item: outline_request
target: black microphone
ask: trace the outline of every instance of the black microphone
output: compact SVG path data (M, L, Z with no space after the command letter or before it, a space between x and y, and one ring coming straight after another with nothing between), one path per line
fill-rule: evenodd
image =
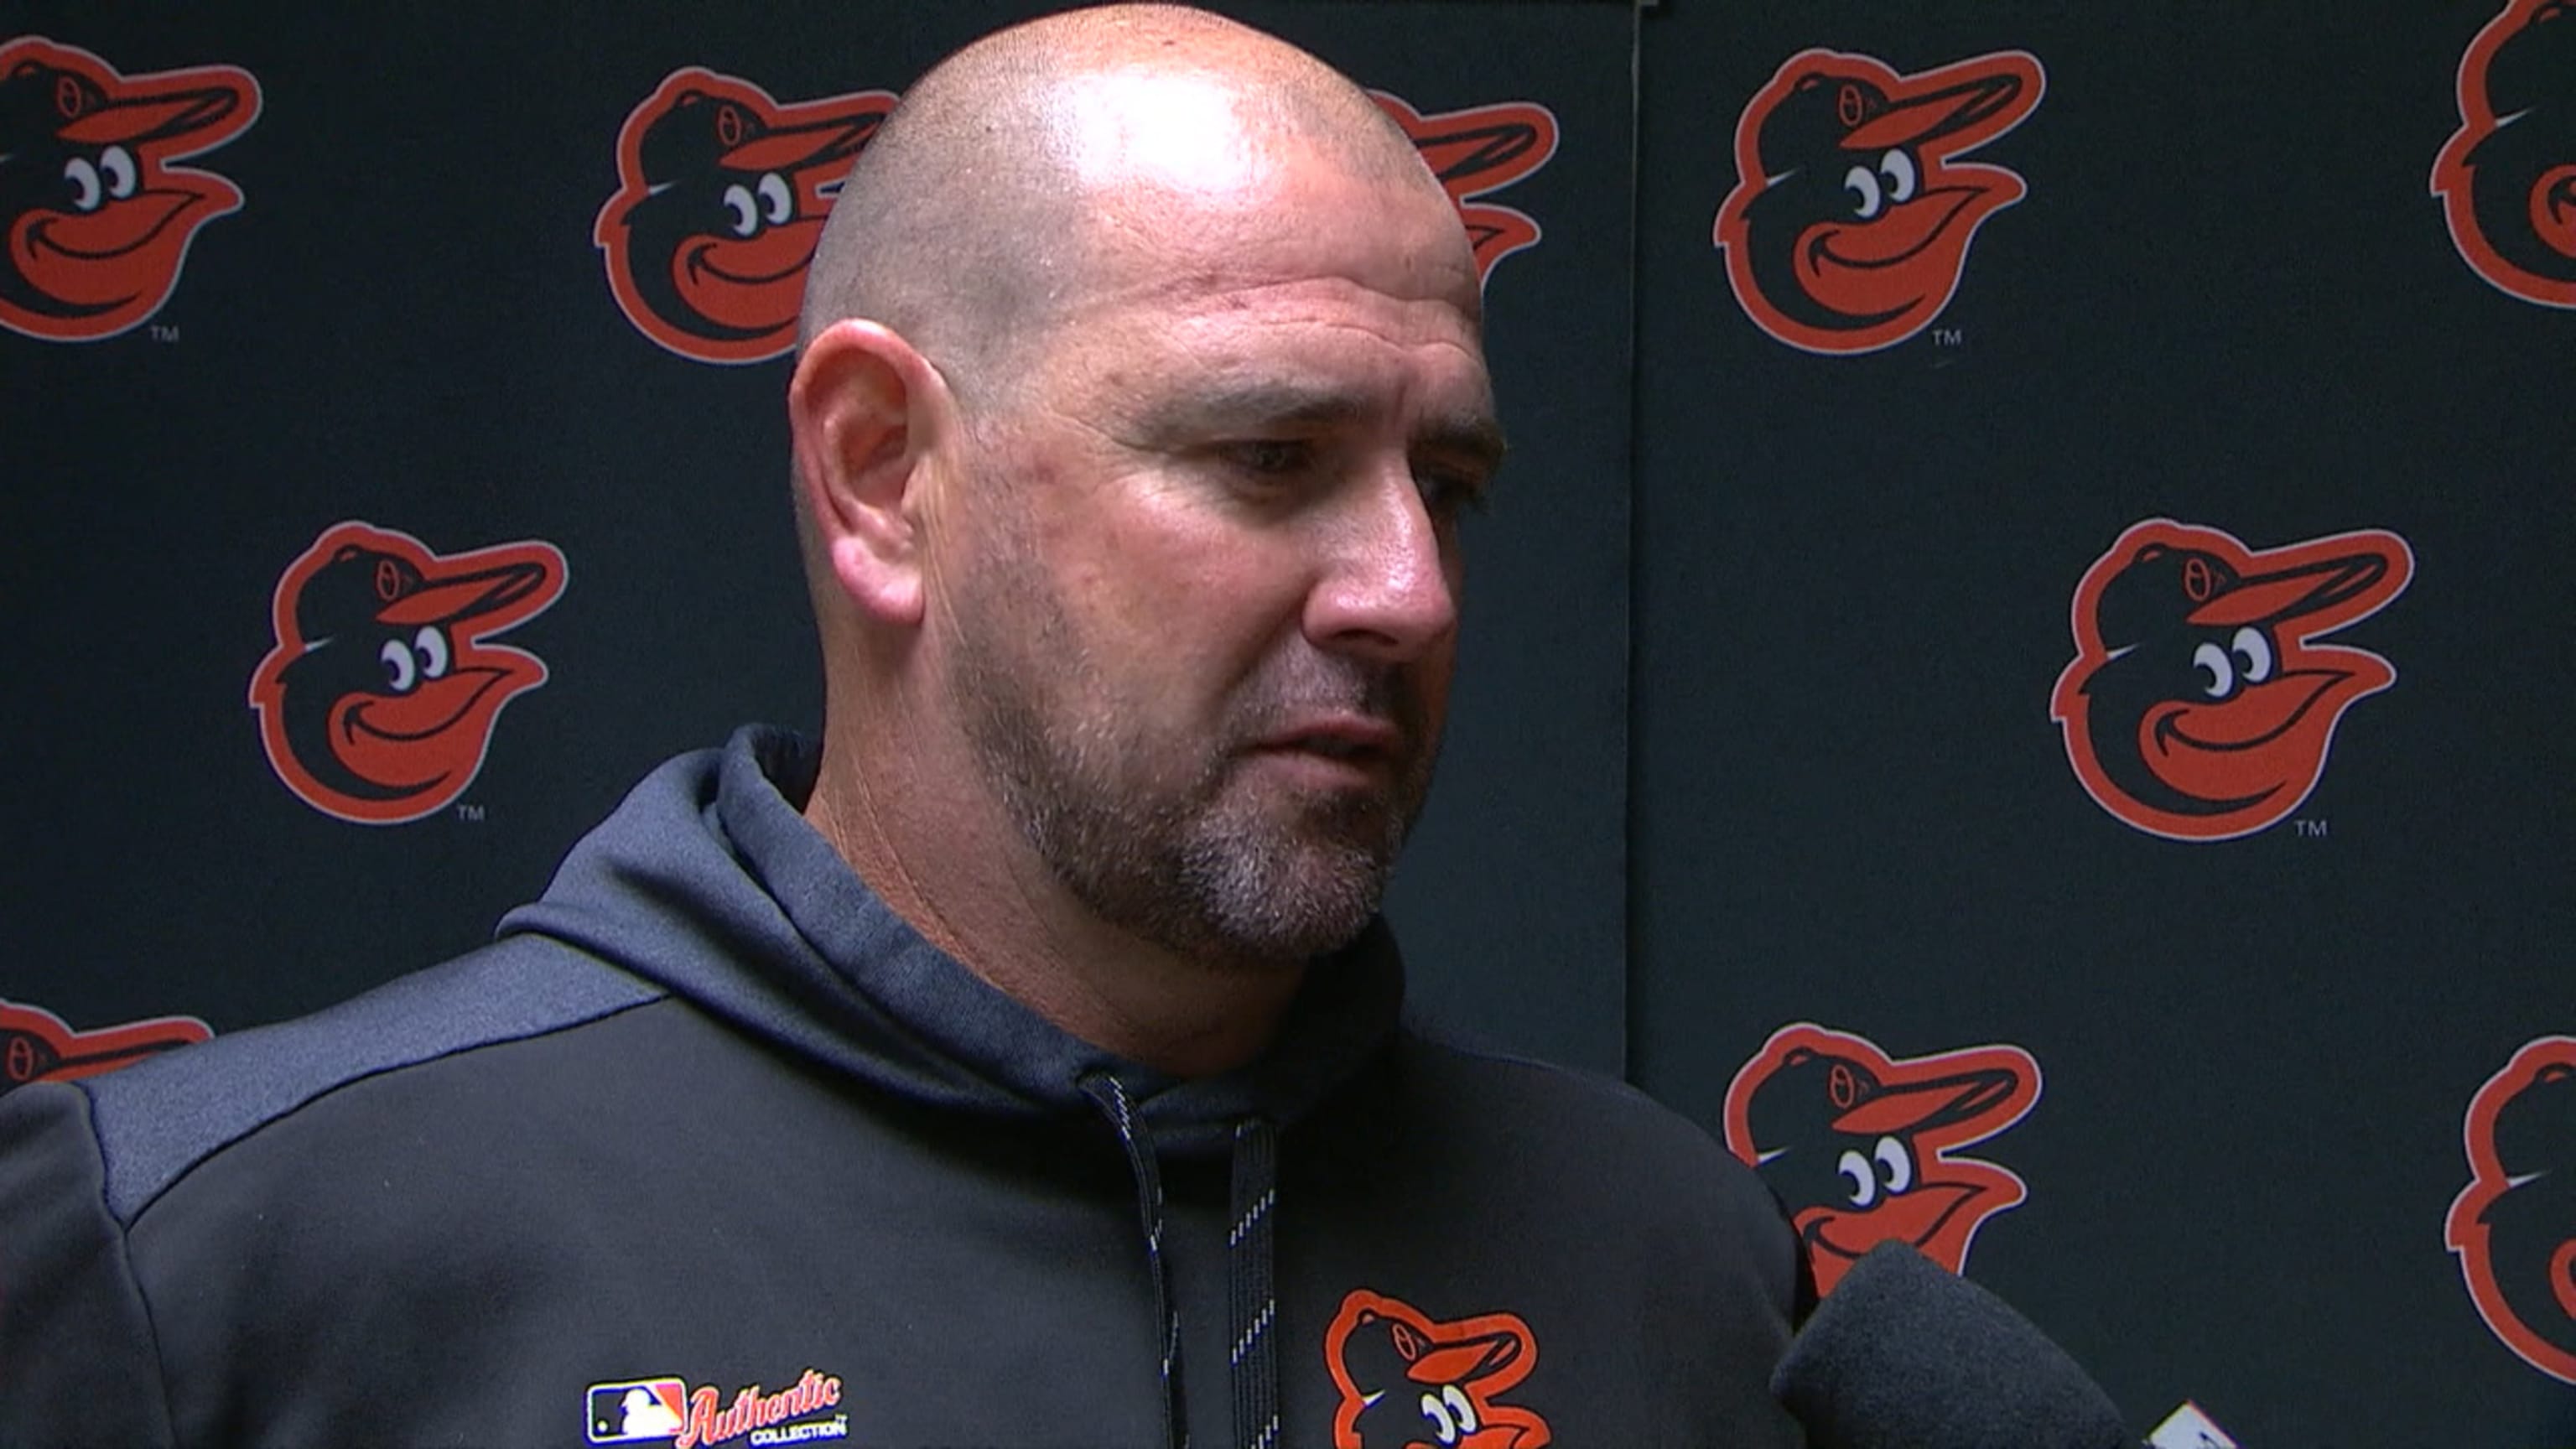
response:
M1772 1376L1771 1390L1806 1431L1810 1449L2134 1449L2138 1443L2105 1392L2035 1326L1992 1294L1930 1262L1907 1245L1890 1241L1875 1248L1848 1270L1809 1320Z

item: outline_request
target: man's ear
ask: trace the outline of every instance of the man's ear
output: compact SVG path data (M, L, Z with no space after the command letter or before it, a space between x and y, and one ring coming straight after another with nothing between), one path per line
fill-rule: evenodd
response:
M789 388L788 403L798 482L818 545L844 594L870 616L895 625L918 625L924 610L922 521L933 459L952 442L958 423L953 398L935 368L901 336L877 322L846 318L817 335L802 351Z

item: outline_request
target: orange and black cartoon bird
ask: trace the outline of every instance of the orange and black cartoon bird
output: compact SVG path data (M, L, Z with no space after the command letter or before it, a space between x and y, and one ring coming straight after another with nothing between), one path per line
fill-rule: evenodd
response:
M836 189L853 159L893 107L894 95L874 90L784 106L752 83L695 66L672 73L626 120L618 141L621 186L598 215L593 238L604 254L613 293L633 325L665 347L703 362L742 363L782 356L792 348L806 273Z
M1537 172L1554 156L1559 141L1556 116L1545 106L1527 102L1502 102L1426 116L1400 97L1374 90L1371 97L1406 133L1453 200L1469 236L1481 282L1504 257L1537 244L1542 235L1538 222L1522 211L1483 199Z
M2576 0L2510 0L2471 43L2461 62L2457 88L2461 124L2436 159L2430 189L2442 198L2452 238L2463 256L2488 282L2510 294L2546 305L2576 308Z
M2576 1037L2554 1036L2531 1041L2473 1097L2464 1131L2473 1179L2454 1201L2446 1221L2447 1244L2459 1257L2473 1300L2493 1331L2524 1360L2556 1377L2576 1384Z
M282 577L273 606L276 643L255 673L250 696L274 770L307 804L344 819L381 825L416 820L452 804L481 769L498 713L513 696L544 683L546 667L534 654L485 641L550 607L567 577L563 556L550 544L530 541L441 557L407 534L350 521L326 531Z
M2019 51L1990 54L1910 76L1866 55L1812 49L1790 59L1748 106L1738 122L1735 145L1739 180L1720 208L1714 231L1739 302L1756 323L1784 342L1812 351L1847 354L1886 347L1917 333L1945 308L1960 282L1971 238L1987 217L2023 198L2023 178L2001 167L1954 159L2017 126L2039 102L2045 81L2037 59Z
M1348 1295L1326 1335L1326 1357L1341 1398L1333 1441L1335 1449L1543 1449L1553 1438L1547 1422L1534 1411L1495 1398L1523 1380L1536 1364L1536 1342L1518 1316L1500 1312L1439 1324L1403 1302L1364 1290Z
M242 206L241 190L224 177L174 163L221 146L252 125L260 110L260 92L250 73L231 66L208 66L127 77L89 51L24 36L0 48L0 326L50 341L93 341L127 331L157 312L173 291L196 230Z
M2360 649L2311 642L2376 611L2402 590L2411 572L2411 550L2394 533L2354 532L2257 552L2220 530L2152 519L2129 529L2089 570L2077 589L2074 624L2079 654L2056 683L2051 706L2080 779L2103 807L2135 827L2175 838L2218 839L2249 833L2282 820L2306 799L2322 773L2335 728L2349 705L2394 683L2395 670L2383 657Z
M1896 1060L1866 1038L1800 1022L1776 1032L1731 1083L1724 1108L1727 1145L1753 1167L1781 1200L1810 1255L1819 1293L1828 1293L1853 1263L1882 1241L1903 1241L1954 1272L1962 1270L1974 1234L1986 1218L2023 1202L2027 1190L2018 1175L1992 1163L1956 1155L1956 1150L1999 1134L2031 1110L2041 1086L2037 1062L2017 1046L1987 1046Z
M75 1030L43 1008L0 1001L0 1095L37 1081L78 1079L114 1070L160 1053L208 1039L211 1033L205 1022L193 1017L162 1017L83 1032Z

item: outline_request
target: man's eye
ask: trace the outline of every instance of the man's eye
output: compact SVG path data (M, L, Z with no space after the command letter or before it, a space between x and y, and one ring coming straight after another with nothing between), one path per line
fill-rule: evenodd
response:
M1266 477L1282 477L1302 471L1312 461L1312 448L1306 442L1295 440L1262 439L1227 444L1223 454L1231 465L1245 472Z
M1487 502L1486 480L1481 474L1457 470L1423 469L1416 473L1416 484L1432 513L1444 515L1482 512Z

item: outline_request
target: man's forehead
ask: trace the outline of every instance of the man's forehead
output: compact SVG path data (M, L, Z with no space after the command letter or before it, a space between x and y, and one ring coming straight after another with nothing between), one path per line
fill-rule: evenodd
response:
M1132 66L1064 76L1038 110L1069 209L1060 219L1084 253L1080 290L1112 294L1140 287L1190 285L1221 273L1236 282L1343 273L1394 296L1449 296L1472 315L1479 304L1473 255L1455 208L1410 142L1364 99L1351 116L1326 118L1250 89L1246 76L1161 66Z
M1082 222L1087 234L1080 282L1058 294L1061 313L1161 307L1250 312L1292 318L1300 313L1356 307L1372 312L1403 311L1389 323L1406 334L1425 337L1481 333L1481 290L1471 248L1454 207L1442 193L1349 183L1343 178L1292 169L1279 173L1279 184L1200 205L1101 207Z
M1257 191L1276 170L1275 143L1261 136L1237 81L1201 73L1160 68L1132 67L1066 77L1055 84L1043 110L1052 148L1076 187L1094 194L1144 190L1170 193L1177 198L1220 198Z
M1392 294L1388 277L1338 270L1304 275L1183 274L1151 280L1076 303L1074 335L1088 333L1110 348L1176 354L1205 377L1318 378L1338 384L1438 385L1442 393L1483 392L1487 386L1479 320L1450 296ZM1437 272L1399 278L1427 287Z

